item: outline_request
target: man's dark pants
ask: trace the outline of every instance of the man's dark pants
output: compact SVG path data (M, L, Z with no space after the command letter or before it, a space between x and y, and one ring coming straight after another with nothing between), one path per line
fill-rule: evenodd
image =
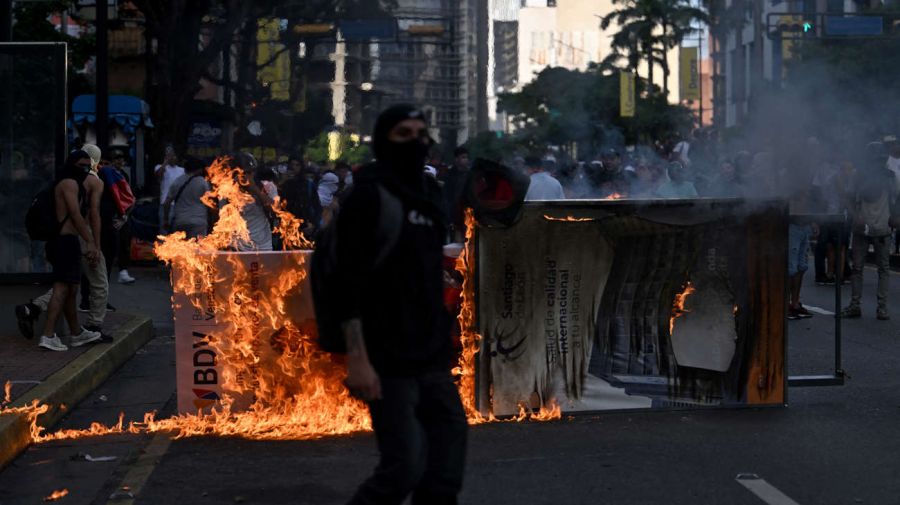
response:
M467 437L467 422L457 389L447 371L406 378L381 378L382 399L368 403L381 459L372 476L362 484L351 501L351 505L381 505L400 504L412 492L412 505L432 505L457 504L456 497L462 485Z

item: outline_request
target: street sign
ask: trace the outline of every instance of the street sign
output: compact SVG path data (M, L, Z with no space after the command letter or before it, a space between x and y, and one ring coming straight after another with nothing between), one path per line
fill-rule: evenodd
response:
M391 39L395 39L397 35L397 20L394 18L378 19L341 20L338 24L341 35L344 40L351 41L369 41Z
M836 14L814 13L768 13L767 18L767 34L770 39L779 39L783 40L816 38L823 39L832 38L836 39L894 37L900 35L900 17L896 14ZM891 29L885 30L886 23Z
M825 35L838 37L857 36L878 36L883 34L884 21L882 16L825 16Z

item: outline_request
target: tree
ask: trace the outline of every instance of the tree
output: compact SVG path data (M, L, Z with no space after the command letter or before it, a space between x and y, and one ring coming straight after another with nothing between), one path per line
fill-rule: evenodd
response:
M497 108L508 113L516 129L514 133L499 140L508 144L504 147L492 142L486 146L494 152L512 149L541 151L551 144L568 150L575 144L579 153L594 152L605 146L649 141L665 138L675 131L682 131L692 124L691 112L682 106L669 104L664 96L658 93L646 93L650 86L649 80L638 78L636 82L637 110L634 118L619 118L619 79L617 74L605 74L597 67L584 72L557 68L545 69L518 93L501 94ZM565 93L558 92L563 82L566 89Z
M601 18L601 28L605 30L614 22L619 28L612 40L613 55L605 63L609 65L624 57L628 62L628 68L636 73L638 61L642 58L648 63L648 80L652 87L654 80L654 68L658 63L663 71L663 94L668 95L668 79L670 72L667 56L668 51L678 46L684 38L695 30L694 23L708 21L707 14L704 10L692 6L688 0L612 0L620 7Z
M385 14L382 4L390 7L394 2L368 2L364 0L256 0L252 1L232 0L134 0L134 4L145 15L147 35L150 40L155 41L156 50L148 59L148 99L157 126L158 144L171 143L181 148L186 144L194 95L200 90L200 79L204 78L229 88L235 95L236 109L229 112L237 118L243 117L250 108L257 91L256 75L259 69L253 56L258 19L265 17L275 17L289 20L287 24L333 20L343 17L372 17ZM210 75L209 69L232 44L239 48L237 84L228 79L219 81ZM296 37L291 30L285 30L285 49L296 47Z
M80 94L91 93L91 84L83 73L79 73L95 53L95 38L93 34L80 37L73 37L58 30L50 21L52 15L67 10L73 13L76 9L75 0L55 0L42 2L15 2L14 7L14 16L16 21L13 30L13 41L32 41L63 42L67 43L69 57L68 76L68 97L70 101ZM69 22L74 24L84 22L76 16L72 16Z

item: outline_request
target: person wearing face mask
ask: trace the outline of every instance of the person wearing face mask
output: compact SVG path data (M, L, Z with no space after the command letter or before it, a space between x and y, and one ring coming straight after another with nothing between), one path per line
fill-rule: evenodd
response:
M382 112L375 124L372 147L377 161L356 172L353 184L335 221L337 282L346 299L338 310L346 347L347 385L352 394L368 404L381 458L375 473L360 486L349 504L401 504L411 493L413 505L455 504L462 484L467 428L464 411L450 372L454 356L450 332L451 319L443 304L443 242L446 226L438 182L424 174L425 162L431 142L423 113L411 105L396 105ZM397 209L393 240L386 247L384 234L378 232L381 205Z
M53 288L44 295L26 304L16 306L15 311L19 328L25 338L33 338L33 326L40 313L46 311L47 317L37 346L52 351L65 351L69 349L54 332L59 315L63 315L67 322L71 335L69 345L76 347L100 340L102 336L99 331L91 331L79 325L76 309L76 295L83 270L96 269L105 276L104 260L99 245L99 235L91 231L100 229L96 223L89 223L88 217L99 208L100 194L103 186L99 179L90 175L93 162L92 157L83 150L77 150L68 155L64 168L53 186L55 219L59 224L58 233L46 243L46 256L52 267ZM105 293L102 308L105 315Z

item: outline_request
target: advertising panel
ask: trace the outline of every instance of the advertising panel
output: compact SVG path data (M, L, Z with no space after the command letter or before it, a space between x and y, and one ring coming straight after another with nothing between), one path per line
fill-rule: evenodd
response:
M510 228L479 227L477 234L477 325L483 337L477 363L477 405L482 414L515 415L521 406L536 408L558 403L563 412L675 407L784 404L785 300L787 209L781 202L749 203L733 200L665 201L566 201L526 203L520 220Z
M252 403L252 396L222 389L226 375L236 373L219 354L229 350L228 336L234 333L229 327L235 323L224 320L222 306L236 306L225 302L226 294L240 292L251 298L242 303L259 303L278 284L285 269L295 269L300 265L306 267L311 251L279 251L275 252L220 252L206 274L213 281L211 289L204 291L199 287L207 282L197 281L197 289L190 293L175 291L173 302L175 323L178 412L183 413L206 412L220 402L226 392L235 400L231 411L240 411ZM233 378L245 390L253 391L254 371L264 367L267 373L280 373L274 361L280 354L277 335L279 331L271 321L249 321L259 327L252 329L255 336L253 354L261 359L252 367L240 366L240 376ZM313 330L314 326L314 315L308 277L306 277L292 296L285 298L285 313L290 315L294 327ZM179 270L173 269L174 285L179 285ZM235 289L234 282L247 283L246 289ZM299 260L292 255L306 255L306 260ZM285 382L292 382L293 378L285 375Z

